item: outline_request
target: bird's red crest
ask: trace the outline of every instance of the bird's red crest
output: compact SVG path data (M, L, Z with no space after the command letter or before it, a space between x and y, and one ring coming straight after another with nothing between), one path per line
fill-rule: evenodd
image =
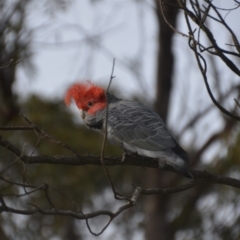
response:
M95 85L91 83L84 83L86 84L80 83L76 83L69 87L69 88L66 93L65 97L65 101L66 105L70 105L72 98L75 102L78 108L86 111L89 107L88 108L88 103L92 101L92 102L97 103L101 103L106 105L106 98L104 89Z

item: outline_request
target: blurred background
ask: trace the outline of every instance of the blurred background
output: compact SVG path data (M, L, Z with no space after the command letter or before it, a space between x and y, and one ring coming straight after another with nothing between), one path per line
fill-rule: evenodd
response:
M27 125L18 113L23 113L35 124L54 137L68 144L82 154L100 155L103 136L100 133L86 129L75 106L68 108L63 104L64 94L68 86L77 81L89 80L106 88L110 77L113 59L116 59L114 77L110 91L120 98L136 99L156 110L161 116L182 146L189 153L194 169L204 169L239 179L240 169L239 152L240 135L238 122L223 115L212 102L207 92L193 53L188 46L188 39L173 31L164 21L158 0L41 0L0 0L0 119L0 126L10 126ZM136 205L116 218L103 234L98 239L176 240L199 239L240 239L240 203L239 190L219 185L206 185L202 184L190 190L172 195L142 196ZM17 182L23 182L23 176L29 184L38 185L45 182L78 204L84 213L102 209L116 209L120 203L115 200L102 168L98 166L74 166L39 164L26 166L7 150L0 146L0 175L7 179ZM46 216L39 214L27 216L3 212L0 216L0 239L28 240L33 239L68 240L95 239L89 232L84 221L62 216ZM133 191L132 184L147 188L176 186L187 181L183 177L173 173L134 167L118 166L109 168L110 175L118 191L126 195ZM208 81L217 100L227 109L237 115L240 111L234 99L239 100L239 77L235 74L217 57L204 53L208 68ZM39 138L34 131L0 131L1 135L28 155L71 155L72 153L52 142L43 136ZM23 197L15 197L25 191L21 187L1 181L0 193L8 205L21 209L29 208L28 202L35 203L43 208L49 209L44 193L39 191ZM239 21L240 15L239 2L219 0L214 2L227 23L239 38L240 29ZM232 49L230 33L212 18L207 18L207 23L219 45L226 50ZM170 23L180 31L188 34L183 12L174 7L166 7L166 16ZM76 210L76 206L57 191L50 191L51 196L56 206L61 209ZM100 231L106 221L106 218L99 217L90 221L93 231ZM121 155L121 150L107 143L106 155ZM202 34L199 39L205 44L210 44ZM239 57L233 56L232 60L239 67ZM217 13L210 12L215 18ZM199 0L199 4L205 3Z

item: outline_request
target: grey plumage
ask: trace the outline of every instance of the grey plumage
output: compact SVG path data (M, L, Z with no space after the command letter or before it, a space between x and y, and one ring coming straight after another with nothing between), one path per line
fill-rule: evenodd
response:
M159 159L160 166L166 163L171 165L179 172L188 177L192 177L188 170L189 160L188 154L180 147L172 135L168 130L160 117L157 113L140 103L140 102L128 100L121 100L108 93L107 96L109 106L108 107L108 121L107 128L109 141L123 149L129 153L134 153L143 156L155 158ZM87 125L91 127L97 126L103 130L106 112L106 107L93 116L87 115L84 119Z

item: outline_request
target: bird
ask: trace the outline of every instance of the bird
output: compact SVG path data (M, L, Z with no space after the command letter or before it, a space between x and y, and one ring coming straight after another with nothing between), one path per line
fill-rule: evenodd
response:
M121 148L124 152L124 154L133 154L156 159L158 160L160 168L166 165L170 165L179 173L189 178L193 177L189 170L189 157L186 151L180 146L172 135L159 115L150 108L137 101L131 100L123 100L106 91L105 89L90 82L76 82L69 87L66 92L64 101L68 107L74 99L77 108L81 111L81 116L88 128L99 130L103 132L107 131L107 139L113 144ZM106 123L106 111L108 111L107 118L107 124ZM107 126L107 130L104 128Z

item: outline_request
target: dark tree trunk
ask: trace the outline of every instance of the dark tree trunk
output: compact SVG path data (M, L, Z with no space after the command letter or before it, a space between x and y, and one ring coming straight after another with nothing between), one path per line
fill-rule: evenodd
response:
M12 91L12 86L14 82L15 78L15 66L11 66L4 68L0 69L0 125L4 125L8 123L13 118L17 115L19 111L18 107L16 103L16 97Z
M169 110L169 105L172 86L172 81L174 62L174 57L172 51L172 40L174 32L165 22L161 13L160 5L160 1L156 0L157 9L156 13L159 25L159 33L158 37L159 45L159 50L157 58L157 74L156 78L157 98L154 106L157 113L158 112L164 121L166 122ZM171 196L169 195L157 195L155 196L151 196L146 199L145 212L146 219L145 226L145 235L147 240L170 240L174 238L174 232L167 220L168 207ZM170 173L164 173L163 171L159 171L148 169L146 175L146 181L147 187L166 187L171 184L172 176ZM175 26L178 12L177 8L164 6L163 10L166 18L172 26ZM173 0L172 2L176 4Z
M78 234L80 233L76 233L76 230L74 224L75 219L73 218L68 218L68 222L65 229L64 239L73 240L80 240L83 238ZM80 222L79 224L81 224Z
M6 236L6 235L2 227L0 227L0 239L3 240L10 240L10 238ZM2 224L3 220L4 219L0 218L0 224Z
M165 21L161 13L160 0L156 0L157 11L156 14L158 20L159 28L158 40L159 44L159 50L157 58L157 73L156 80L157 95L155 105L155 109L160 115L166 123L169 107L169 102L171 93L172 85L172 79L174 64L174 56L172 52L172 40L174 32L170 27ZM163 6L164 15L168 22L174 27L176 26L176 21L178 12L178 8ZM177 4L177 2L173 0L169 1L170 2Z

